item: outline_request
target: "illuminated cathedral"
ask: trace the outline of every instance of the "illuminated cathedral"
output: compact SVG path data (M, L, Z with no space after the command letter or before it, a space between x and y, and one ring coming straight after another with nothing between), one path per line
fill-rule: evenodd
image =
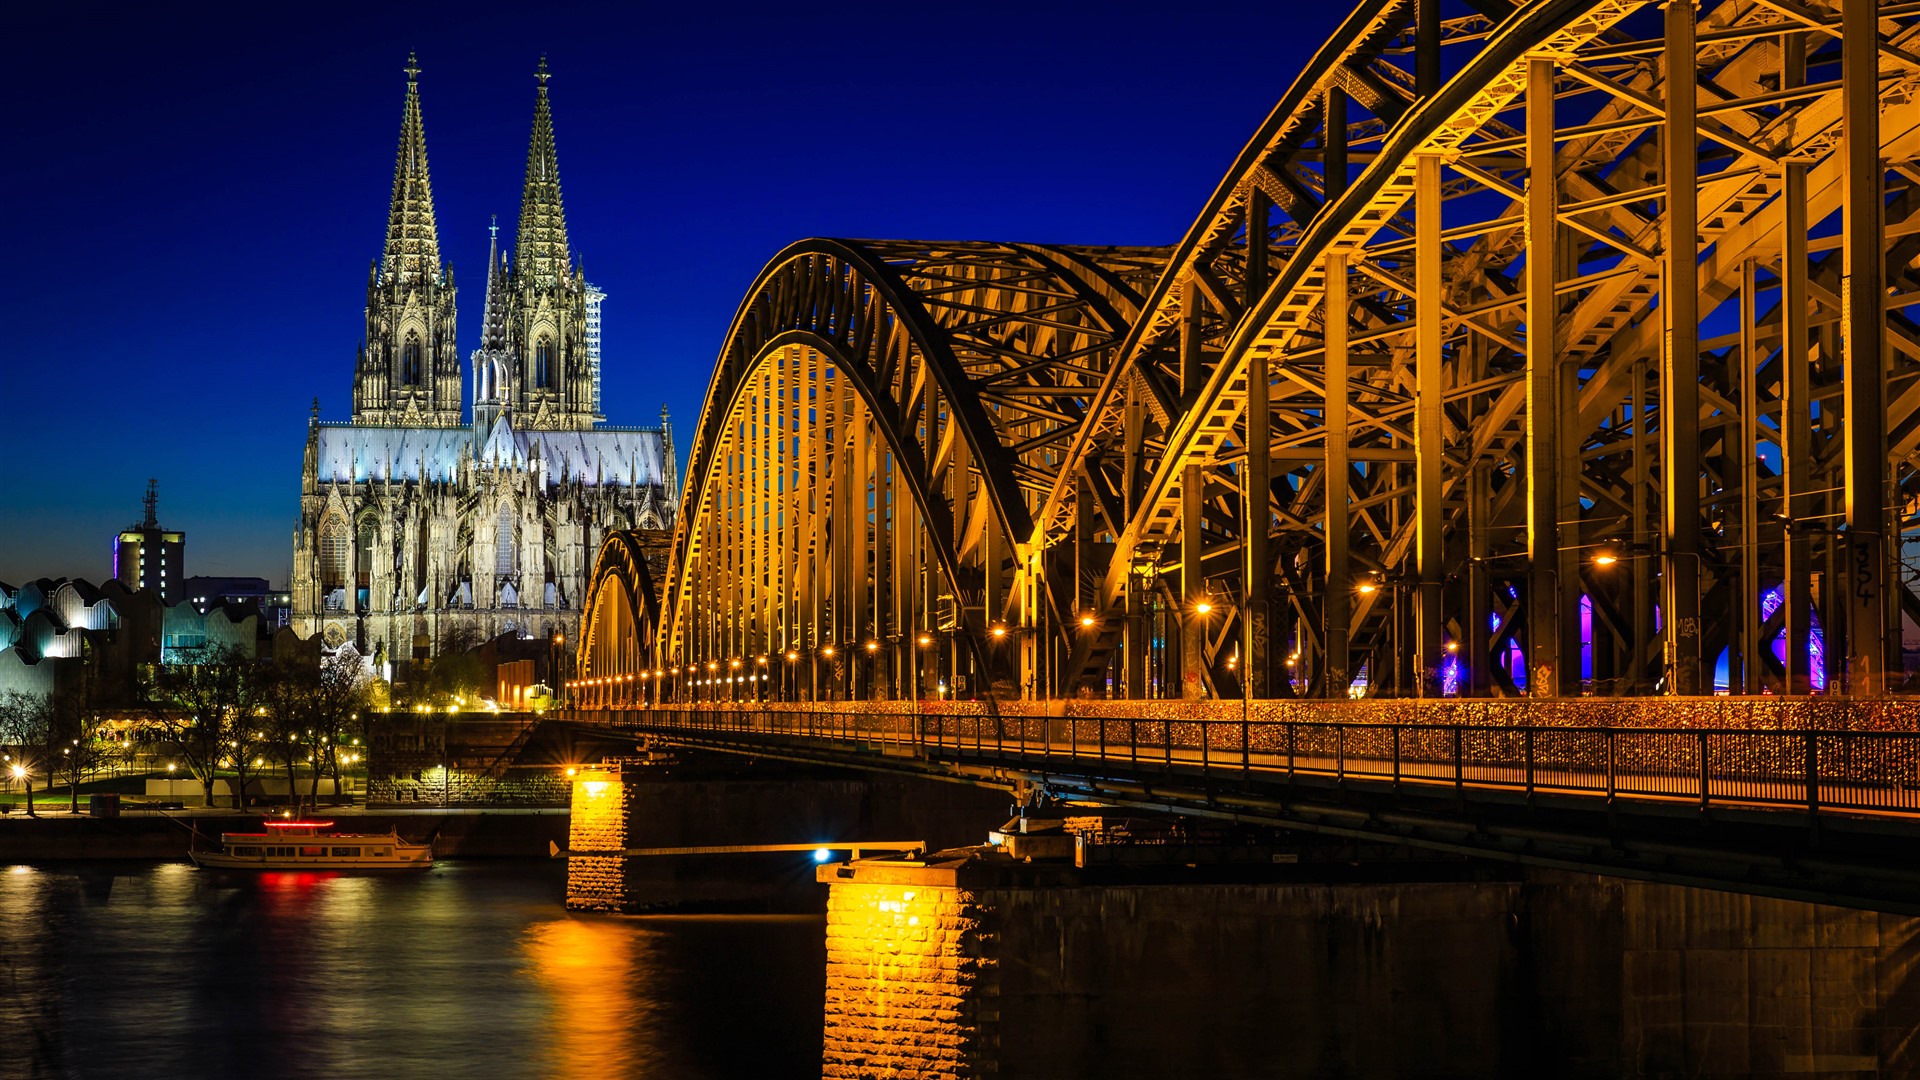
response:
M545 60L541 61L520 213L509 259L494 226L489 247L480 345L471 353L472 399L466 401L456 337L456 286L439 249L415 63L411 57L384 250L369 272L363 339L355 368L351 422L322 421L316 401L306 444L299 525L294 535L293 624L297 632L394 660L421 658L508 632L525 637L573 634L598 546L609 530L639 529L665 541L677 514L677 479L670 425L663 407L659 427L608 427L600 411L600 291L586 280L568 247Z

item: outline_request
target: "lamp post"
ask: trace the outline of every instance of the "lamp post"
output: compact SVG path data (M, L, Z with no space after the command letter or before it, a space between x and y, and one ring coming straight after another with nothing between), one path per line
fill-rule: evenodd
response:
M1374 573L1360 580L1353 588L1363 596L1370 596L1384 588L1389 590L1390 620L1390 645L1393 655L1393 692L1397 697L1407 693L1408 673L1404 670L1405 652L1403 647L1401 622L1404 609L1401 601L1402 595L1410 593L1412 587L1419 584L1418 580L1402 576ZM1377 656L1369 675L1369 692L1379 680ZM1420 678L1426 678L1424 671Z
M551 638L549 673L549 681L556 694L560 694L566 685L563 681L563 674L561 668L561 657L565 642L565 632L556 631Z
M1694 574L1696 582L1704 578L1704 564L1698 552L1676 551L1657 545L1611 541L1602 541L1591 560L1596 569L1605 570L1623 561L1654 557L1687 557L1694 560ZM1662 652L1668 693L1672 694L1675 686L1680 647L1677 637L1686 632L1683 628L1670 625L1665 628L1666 645ZM1712 672L1708 671L1706 693L1712 694Z

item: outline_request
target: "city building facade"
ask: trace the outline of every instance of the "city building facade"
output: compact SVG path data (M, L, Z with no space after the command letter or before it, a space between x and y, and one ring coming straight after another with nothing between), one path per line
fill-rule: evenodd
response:
M411 59L384 251L370 272L364 338L356 364L351 423L322 422L316 402L306 445L292 581L292 626L302 637L320 636L329 648L347 644L387 662L422 659L509 633L523 637L573 634L596 550L609 530L635 529L665 537L677 517L677 471L667 413L657 427L607 427L599 408L601 292L586 281L568 243L545 61L541 65L513 258L502 252L496 224L490 237L480 346L472 352L471 415L463 416L462 376L455 345L456 291L453 272L439 252L416 67Z
M113 578L131 590L152 589L165 601L180 596L178 585L184 578L184 531L162 529L157 517L157 481L150 480L144 500L144 514L141 522L117 533L114 542Z

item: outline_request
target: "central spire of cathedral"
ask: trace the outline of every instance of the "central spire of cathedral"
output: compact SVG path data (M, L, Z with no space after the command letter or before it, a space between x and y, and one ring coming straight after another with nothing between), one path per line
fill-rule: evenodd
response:
M410 53L405 71L408 77L381 276L388 279L421 280L437 277L440 262L417 77L420 71L415 54Z
M550 77L544 55L536 71L538 87L535 113L529 149L515 256L516 271L544 283L565 279L569 271L569 252L547 82Z
M480 347L472 354L474 385L473 417L476 429L483 433L490 431L494 424L510 407L512 399L513 364L510 347L507 302L510 291L505 263L498 249L498 217L489 226L488 274L482 318Z

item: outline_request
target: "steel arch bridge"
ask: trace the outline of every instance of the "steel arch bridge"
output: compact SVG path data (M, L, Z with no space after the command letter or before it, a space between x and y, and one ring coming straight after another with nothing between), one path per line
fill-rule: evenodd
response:
M1920 611L1902 559L1920 504L1920 3L1892 3L1364 0L1294 81L1175 247L1161 250L814 240L781 251L755 281L729 329L700 423L658 618L622 624L635 649L582 659L582 701L640 677L647 698L1107 695L1134 697L1708 693L1724 672L1733 693L1897 690L1902 617Z

